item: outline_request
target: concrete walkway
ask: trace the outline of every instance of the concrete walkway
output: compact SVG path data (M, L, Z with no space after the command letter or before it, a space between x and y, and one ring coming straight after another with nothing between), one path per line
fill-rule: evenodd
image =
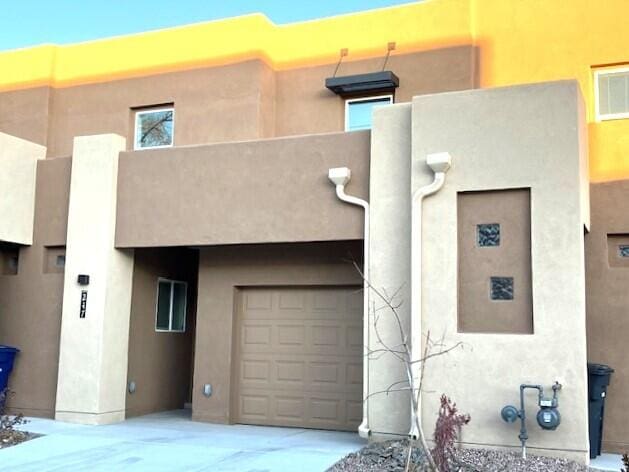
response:
M618 472L625 469L622 462L622 456L618 454L603 453L603 454L594 459L591 460L590 467L594 469L605 471L611 471Z
M0 470L43 472L48 471L214 471L265 472L278 471L321 472L349 453L361 448L364 444L357 434L327 431L238 425L229 426L192 422L189 418L189 411L182 410L133 418L117 425L97 426L72 425L51 420L34 419L22 429L46 435L0 451Z

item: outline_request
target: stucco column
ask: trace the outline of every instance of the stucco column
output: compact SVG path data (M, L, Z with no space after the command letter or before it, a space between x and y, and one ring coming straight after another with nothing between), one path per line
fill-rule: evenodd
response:
M116 211L118 155L125 147L125 139L117 135L75 137L73 149L67 239L58 382L55 419L86 424L104 424L123 420L125 415L125 393L127 370L128 341L133 265L133 253L114 249ZM80 285L77 281L80 274L89 276L89 285Z
M395 297L392 303L399 306L396 310L406 333L410 335L410 284L411 266L410 262L411 186L411 104L405 103L374 109L371 142L370 181L371 235L370 260L370 284L380 292ZM373 355L369 362L369 417L372 436L377 439L389 439L391 434L407 435L410 427L410 397L408 392L397 389L387 394L381 392L405 379L405 365L392 355ZM371 350L376 351L383 348L380 339L390 346L398 346L401 342L398 328L393 321L393 314L382 299L372 290L369 321ZM376 325L374 315L374 306L378 311L379 317Z
M0 132L0 165L2 169L0 173L0 221L0 241L29 245L32 244L33 238L34 210L37 161L44 158L46 153L46 147Z

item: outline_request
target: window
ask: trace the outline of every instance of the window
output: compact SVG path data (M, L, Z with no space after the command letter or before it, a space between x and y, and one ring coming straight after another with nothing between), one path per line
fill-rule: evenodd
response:
M604 120L625 118L629 118L629 67L625 68L608 69L595 71L596 116L597 120Z
M357 130L370 129L372 124L372 112L375 106L379 106L388 105L393 103L393 95L387 95L385 96L380 96L346 100L345 117L345 131L352 131Z
M158 278L158 283L156 309L156 331L175 332L185 332L187 293L187 282L176 281L162 278Z
M159 108L137 111L135 117L135 126L134 149L137 150L153 148L161 148L173 146L174 128L174 108L169 108Z

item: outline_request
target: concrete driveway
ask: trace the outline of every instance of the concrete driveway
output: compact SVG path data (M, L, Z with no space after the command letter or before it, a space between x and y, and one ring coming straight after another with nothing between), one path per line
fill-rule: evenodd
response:
M33 419L23 429L45 436L0 451L0 470L44 472L48 471L224 471L255 472L279 471L322 472L345 455L362 447L366 443L353 433L238 425L229 426L192 422L189 418L189 411L180 410L134 418L116 425L98 426L72 425L51 420Z

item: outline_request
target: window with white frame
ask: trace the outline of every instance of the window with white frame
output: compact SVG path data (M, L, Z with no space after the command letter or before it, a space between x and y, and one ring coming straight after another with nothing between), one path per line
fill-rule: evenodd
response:
M137 110L135 114L135 125L134 150L161 148L173 146L174 137L174 107L165 107L163 108L154 108L141 110Z
M345 131L353 131L357 130L370 129L372 125L372 113L374 108L378 106L388 105L393 103L393 95L384 95L378 96L350 99L346 100L345 105Z
M629 66L624 68L604 69L595 71L595 88L596 110L597 120L603 120L629 118Z
M169 332L185 332L187 296L187 283L163 278L159 278L158 282L156 308L156 331Z

